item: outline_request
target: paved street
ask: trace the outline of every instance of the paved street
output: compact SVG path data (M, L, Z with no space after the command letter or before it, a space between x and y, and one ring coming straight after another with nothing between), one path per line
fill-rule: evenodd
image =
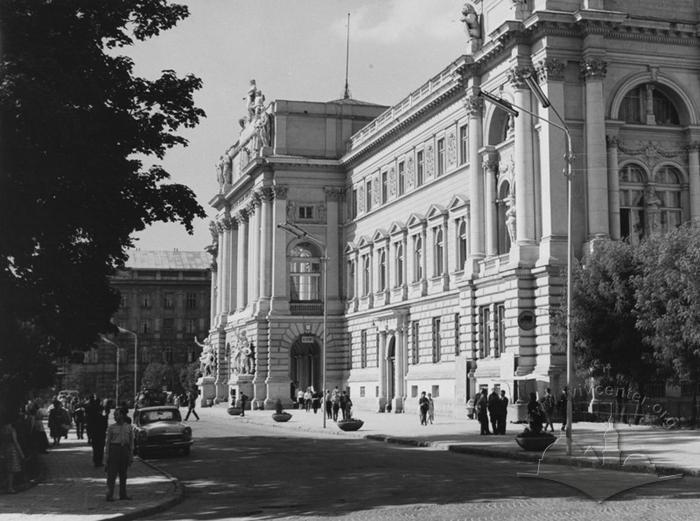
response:
M691 478L649 485L624 492L605 502L596 502L572 487L546 480L521 478L516 474L533 472L537 466L531 463L457 454L433 448L415 448L341 436L333 428L327 435L291 429L274 429L203 410L203 421L194 423L198 441L191 457L153 460L156 464L183 481L185 488L185 501L161 514L145 519L171 520L258 519L318 519L331 517L339 519L426 519L541 520L545 519L590 520L601 519L696 520L700 511L700 480ZM590 482L635 484L636 475L597 469L571 469L562 467L558 478L584 479Z

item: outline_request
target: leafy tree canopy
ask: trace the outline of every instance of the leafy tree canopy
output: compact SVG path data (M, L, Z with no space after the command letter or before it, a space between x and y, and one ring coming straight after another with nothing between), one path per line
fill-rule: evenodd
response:
M169 147L188 144L177 132L196 125L205 113L194 105L193 92L201 87L201 80L191 75L180 77L171 69L152 80L134 76L132 59L119 54L120 48L158 35L189 15L186 7L161 0L0 0L0 31L3 56L0 77L0 222L4 223L0 241L0 337L18 342L11 346L4 341L0 354L0 375L28 369L16 356L8 356L7 349L51 354L90 345L98 331L109 330L109 319L119 303L117 294L110 289L108 277L124 261L134 233L157 221L180 222L191 233L193 219L206 216L188 187L168 182L169 174L160 165L144 165L142 158L162 159Z

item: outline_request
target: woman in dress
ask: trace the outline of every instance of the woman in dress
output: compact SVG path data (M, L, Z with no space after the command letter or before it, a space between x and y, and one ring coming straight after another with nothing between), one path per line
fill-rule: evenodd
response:
M8 421L3 421L0 430L0 454L4 463L4 470L6 475L7 489L8 493L15 493L14 484L14 478L15 474L22 471L22 462L25 458L24 454L18 442L16 433L12 421L8 417Z

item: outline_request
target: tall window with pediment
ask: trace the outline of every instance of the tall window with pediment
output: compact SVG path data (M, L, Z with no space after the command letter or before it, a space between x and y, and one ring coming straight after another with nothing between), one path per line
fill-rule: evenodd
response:
M355 262L352 260L348 261L347 270L348 277L347 278L347 294L349 300L355 298Z
M379 269L378 278L378 291L384 291L386 288L386 251L383 247L378 253L378 271Z
M624 98L621 104L619 114L619 118L627 123L635 124L654 125L680 125L679 113L674 103L669 96L664 93L663 88L656 84L648 83L636 87L629 91Z
M439 226L433 229L434 241L434 276L438 276L443 274L444 241L444 233L442 228L443 227Z
M290 290L290 300L294 302L307 301L320 301L320 276L321 272L320 265L320 260L321 256L316 247L309 243L302 243L290 249L289 256Z
M415 282L419 281L423 279L422 254L423 245L422 244L422 239L419 234L413 237L414 253L414 258L413 281Z
M463 217L457 220L457 224L456 228L457 232L457 270L459 271L463 270L466 262L467 254L467 232L466 221Z
M363 292L363 296L369 295L371 286L371 279L370 258L369 254L367 254L362 256L362 263L363 271L362 276Z
M398 287L402 286L404 282L403 279L404 257L403 244L399 242L395 244L395 257L396 267L395 271L396 275L395 280L395 286Z

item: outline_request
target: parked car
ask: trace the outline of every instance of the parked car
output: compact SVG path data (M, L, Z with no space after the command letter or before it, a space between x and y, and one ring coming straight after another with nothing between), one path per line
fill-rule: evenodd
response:
M140 408L135 412L133 423L135 431L135 453L143 458L147 453L166 451L173 451L188 455L193 441L191 428L183 423L178 407L172 406L153 406Z

